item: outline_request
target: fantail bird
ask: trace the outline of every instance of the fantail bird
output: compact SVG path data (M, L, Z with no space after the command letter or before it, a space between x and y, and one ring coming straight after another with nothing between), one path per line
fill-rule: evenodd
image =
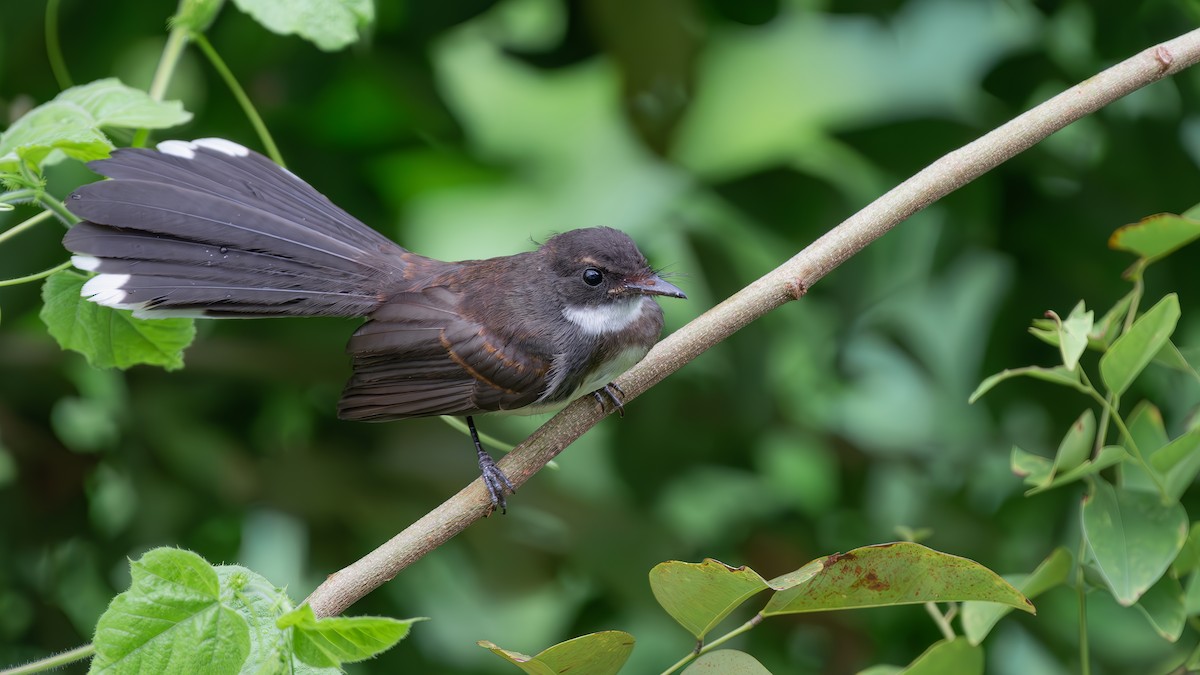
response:
M133 311L138 317L267 317L312 316L367 317L346 346L353 359L353 373L338 404L339 418L350 420L382 421L434 415L465 416L476 448L481 472L494 507L503 508L511 484L478 441L472 416L490 412L538 413L553 410L588 392L608 392L611 380L644 357L661 332L664 314L652 296L686 297L654 271L628 235L606 227L572 230L552 237L534 251L482 260L443 262L409 252L352 217L298 177L259 154L223 138L160 142L156 149L120 149L88 166L111 179L85 185L71 195L66 206L82 220L63 239L76 267L97 275L84 284L82 295L97 304Z

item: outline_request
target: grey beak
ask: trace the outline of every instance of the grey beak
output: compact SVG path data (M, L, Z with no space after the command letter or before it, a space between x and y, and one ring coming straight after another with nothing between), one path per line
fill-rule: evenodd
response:
M685 293L677 287L654 274L647 277L628 279L623 287L623 291L647 295L656 295L677 298L686 299Z

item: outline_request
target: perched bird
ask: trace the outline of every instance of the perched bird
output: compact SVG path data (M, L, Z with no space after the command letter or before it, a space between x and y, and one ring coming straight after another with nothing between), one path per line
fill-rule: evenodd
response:
M578 229L553 236L533 251L487 259L445 262L411 253L360 222L286 169L232 141L213 139L162 142L154 149L120 149L88 166L111 179L85 185L69 196L67 207L82 220L63 239L76 267L97 274L83 285L82 296L101 305L132 310L139 317L276 317L309 316L367 317L348 342L354 370L337 408L342 420L384 421L434 415L465 416L477 451L480 469L494 507L503 508L511 484L480 444L472 416L492 412L536 413L554 410L587 393L621 404L610 381L643 358L662 332L663 314L653 296L685 298L683 291L659 277L627 234L605 227Z

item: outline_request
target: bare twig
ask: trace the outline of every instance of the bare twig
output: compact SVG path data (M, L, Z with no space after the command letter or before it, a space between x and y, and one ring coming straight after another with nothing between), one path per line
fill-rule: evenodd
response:
M972 143L946 155L837 226L788 261L661 341L642 361L616 381L629 400L637 396L703 352L775 308L803 296L819 279L908 217L1078 119L1142 87L1195 64L1200 58L1200 30L1195 30L1145 51L1104 71L1014 119ZM307 600L318 616L334 616L487 513L490 501L480 479L476 481L362 559L330 576ZM499 463L514 484L518 487L604 416L590 397L581 398L556 415Z

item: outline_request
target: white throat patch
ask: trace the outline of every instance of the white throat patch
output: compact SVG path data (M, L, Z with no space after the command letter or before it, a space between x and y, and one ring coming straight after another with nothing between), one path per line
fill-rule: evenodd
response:
M567 306L562 311L562 315L588 335L601 335L622 330L640 318L644 309L645 297L636 297L631 299L608 303L593 307L577 307Z

